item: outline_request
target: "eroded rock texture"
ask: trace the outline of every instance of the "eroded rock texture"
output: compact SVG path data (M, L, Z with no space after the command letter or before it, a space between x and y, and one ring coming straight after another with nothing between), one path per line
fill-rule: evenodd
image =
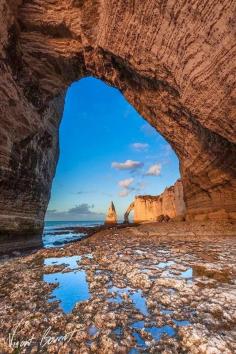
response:
M112 201L108 209L105 221L105 224L116 224L117 222L117 216L114 204Z
M90 75L99 78L121 90L125 97L139 112L148 121L162 134L175 150L179 158L188 218L236 218L236 161L235 86L235 0L167 0L163 1L123 0L0 0L0 24L1 28L0 49L0 91L1 97L0 144L0 228L3 234L34 232L42 228L44 215L49 198L51 185L58 156L58 128L62 111L65 92L71 82Z
M181 180L177 180L175 184L170 187L165 189L164 192L157 196L143 195L145 196L136 196L134 202L131 203L126 212L124 218L127 222L129 214L133 209L134 213L134 222L136 223L150 221L157 221L162 218L168 217L172 219L180 220L184 219L186 210L185 203L183 197L183 186Z

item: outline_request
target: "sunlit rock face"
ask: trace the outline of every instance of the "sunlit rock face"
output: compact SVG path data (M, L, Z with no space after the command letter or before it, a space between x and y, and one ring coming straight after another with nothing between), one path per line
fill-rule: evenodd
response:
M116 224L117 222L117 216L114 204L113 203L112 201L108 209L105 221L105 224Z
M134 213L134 222L158 221L162 217L169 217L170 219L183 220L185 216L186 209L185 204L183 197L183 188L182 183L179 179L172 187L166 188L164 192L157 196L152 196L148 195L140 196L135 197L135 201L131 203L125 215L125 219L127 222L128 215L133 209Z
M52 0L38 0L16 1L0 0L0 24L1 28L0 49L0 90L1 94L0 145L0 227L2 234L19 234L40 232L49 198L52 180L58 157L58 130L64 102L65 91L72 82L90 75L101 79L122 91L125 97L143 117L163 135L177 153L179 159L188 219L223 218L236 218L236 135L234 93L235 39L234 2L226 0L218 1L197 1L183 0L153 1L133 0L128 2L124 0Z

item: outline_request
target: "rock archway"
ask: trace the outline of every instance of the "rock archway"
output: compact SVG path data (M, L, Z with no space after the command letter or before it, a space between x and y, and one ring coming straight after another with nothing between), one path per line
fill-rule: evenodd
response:
M121 90L126 98L150 124L162 134L175 150L179 158L188 219L218 218L236 218L236 135L234 95L235 53L234 20L235 2L230 0L213 1L203 0L168 0L164 1L122 0L25 0L12 1L1 0L0 82L1 100L0 141L0 228L2 235L37 234L42 230L44 215L48 202L58 156L58 130L63 107L65 91L72 82L89 75L99 78Z
M127 223L128 225L129 221L129 216L132 210L133 212L134 208L134 202L131 202L131 203L128 207L124 215L124 223Z

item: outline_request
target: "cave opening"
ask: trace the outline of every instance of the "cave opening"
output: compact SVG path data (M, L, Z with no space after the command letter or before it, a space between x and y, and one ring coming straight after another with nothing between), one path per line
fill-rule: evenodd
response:
M111 2L71 2L65 6L59 0L55 6L48 2L35 3L30 1L16 4L6 2L3 20L3 38L1 50L4 61L1 67L2 105L2 114L0 134L0 196L0 235L11 246L9 240L37 236L36 245L43 229L44 219L58 156L58 132L65 91L71 83L88 76L99 78L119 89L136 110L170 143L178 156L186 206L185 221L235 220L236 216L236 162L235 131L232 81L233 45L232 26L226 25L232 22L232 7L213 6L211 20L206 14L207 8L199 12L199 6L189 7L191 14L187 18L187 24L180 32L177 27L186 21L186 10L184 5L178 12L171 2L163 9L159 2L154 2L149 6L141 1L131 9L119 1L116 6ZM50 210L61 211L50 203ZM216 41L216 32L218 37L225 41ZM72 209L65 204L65 210Z
M89 77L73 83L68 89L65 100L64 110L59 131L59 137L60 153L55 176L53 180L51 196L45 217L46 228L69 223L103 223L111 199L115 205L119 222L123 221L125 212L134 199L136 195L149 195L156 196L160 194L168 187L174 184L179 177L179 162L175 153L167 142L133 107L125 98L120 91L95 78ZM130 220L134 219L132 210Z
M235 30L233 18L235 1L133 1L38 0L12 1L2 0L0 4L1 28L0 51L1 55L0 76L1 103L0 136L0 295L1 301L0 352L41 352L86 352L101 353L216 352L232 353L235 347L234 314L235 267L236 203L235 46ZM123 222L124 213L133 213L135 221L152 220L154 214L161 216L154 223L90 227L102 221L112 200L115 206L119 221ZM183 219L168 214L183 191L186 210ZM89 226L86 232L74 224ZM180 203L176 203L179 212L183 211ZM180 173L181 181L174 183Z

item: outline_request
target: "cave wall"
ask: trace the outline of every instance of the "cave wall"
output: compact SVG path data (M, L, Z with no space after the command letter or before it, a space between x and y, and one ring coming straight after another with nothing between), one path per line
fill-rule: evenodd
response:
M236 177L235 70L235 2L230 0L167 0L157 1L129 0L0 0L0 90L1 96L0 116L0 229L2 235L37 233L42 229L44 215L50 195L51 185L58 157L58 132L66 90L72 82L86 76L94 76L121 90L126 98L142 116L166 138L178 155L188 219L223 218L236 218Z

